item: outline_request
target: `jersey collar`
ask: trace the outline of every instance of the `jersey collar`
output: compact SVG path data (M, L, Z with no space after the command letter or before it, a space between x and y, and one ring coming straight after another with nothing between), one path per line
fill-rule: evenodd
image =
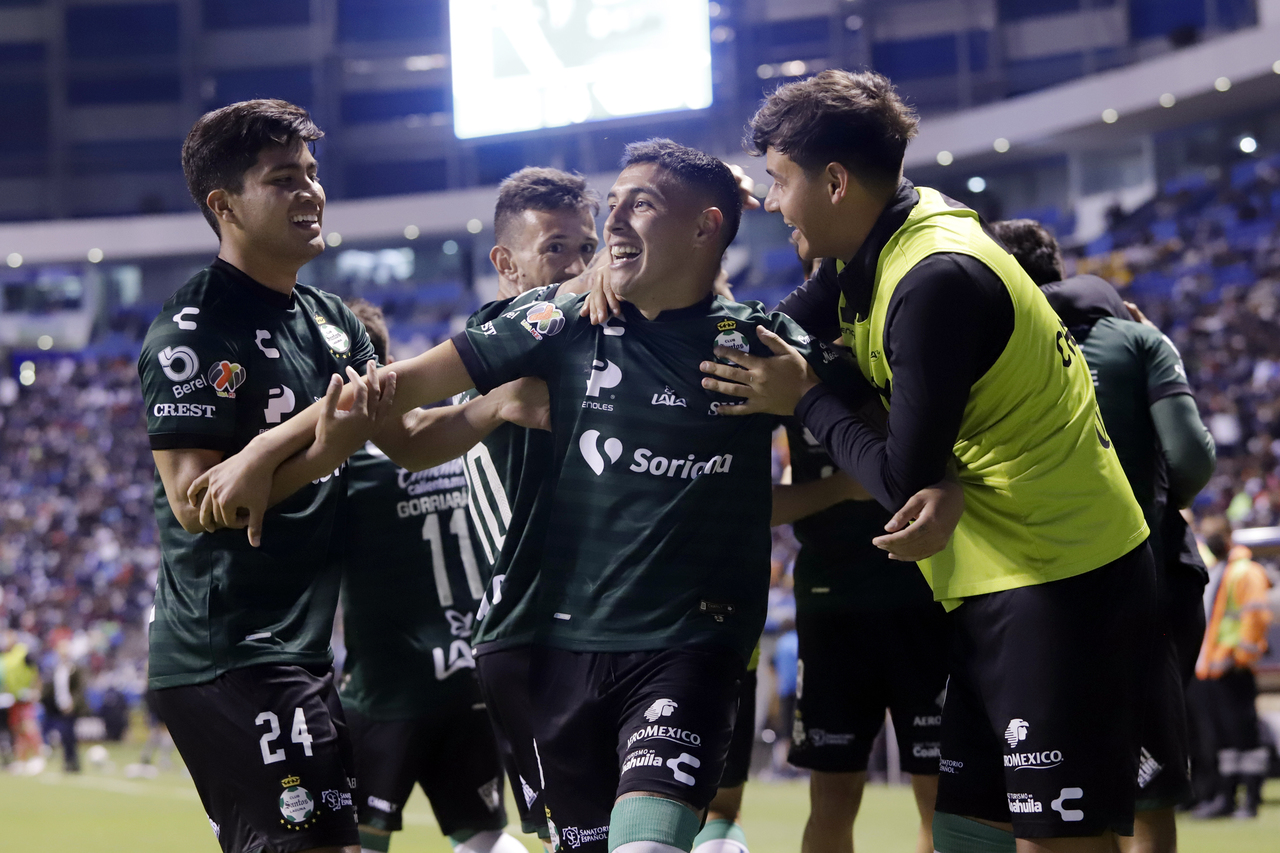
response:
M230 281L248 294L272 307L284 310L292 309L294 302L293 294L286 295L265 286L238 268L219 257L214 260L211 269L216 271L227 277Z
M684 308L664 310L651 320L647 320L642 313L629 302L622 302L625 319L629 322L651 322L666 323L707 316L716 294L712 291L700 301Z

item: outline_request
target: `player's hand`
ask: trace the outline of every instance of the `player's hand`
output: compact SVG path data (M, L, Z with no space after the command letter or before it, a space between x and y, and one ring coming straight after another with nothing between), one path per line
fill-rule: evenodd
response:
M748 210L760 209L763 205L754 193L755 182L745 171L741 166L734 164L727 164L737 180L743 209Z
M962 485L954 479L948 477L914 494L884 527L888 534L873 538L872 543L888 553L891 560L916 561L932 556L945 548L963 513L965 504Z
M593 325L603 324L611 317L621 316L621 300L614 291L609 280L609 270L607 266L594 267L583 274L589 283L588 295L580 311L580 316L589 317Z
M374 436L389 419L396 386L396 375L393 371L380 378L372 360L367 363L366 375L362 377L354 368L348 366L346 370L354 392L354 399L349 409L339 409L339 401L343 392L344 384L339 373L332 376L324 398L320 416L316 428L316 449L335 448L342 450L359 446Z
M792 415L800 399L820 382L810 365L799 352L780 337L763 326L757 326L757 336L775 354L771 357L759 357L730 348L717 346L713 350L716 356L734 361L737 366L702 361L699 369L711 375L702 379L702 388L745 399L741 404L719 406L718 413L729 415L743 415L763 412L781 415Z
M1135 303L1126 300L1124 303L1130 314L1133 320L1149 327L1159 329L1140 309Z
M490 393L499 397L498 415L504 420L519 426L532 429L550 430L550 404L548 387L542 379L535 377L527 377L504 384Z
M249 541L255 547L260 546L263 517L267 508L275 468L254 453L252 443L197 477L188 489L187 500L199 513L199 524L207 533L226 528L248 528Z

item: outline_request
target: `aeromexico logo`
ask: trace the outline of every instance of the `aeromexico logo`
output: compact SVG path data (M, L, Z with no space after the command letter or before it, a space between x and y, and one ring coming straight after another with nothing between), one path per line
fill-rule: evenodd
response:
M640 447L633 452L633 460L627 470L634 472L679 479L694 479L706 473L729 473L733 458L732 454L715 455L705 460L698 460L695 454L688 454L683 457L667 457L658 455L651 449ZM601 443L599 430L587 430L580 437L578 445L582 457L597 476L602 475L607 467L617 463L624 453L623 443L615 437L607 437Z

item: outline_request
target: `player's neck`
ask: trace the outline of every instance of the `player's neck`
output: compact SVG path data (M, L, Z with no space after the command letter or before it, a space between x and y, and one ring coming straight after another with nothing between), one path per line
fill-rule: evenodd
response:
M705 281L693 280L664 288L655 293L639 295L630 300L635 308L648 320L652 320L664 311L678 310L702 302L713 289L714 277Z
M300 265L274 258L269 258L246 247L224 240L220 248L218 256L264 286L287 296L292 294Z

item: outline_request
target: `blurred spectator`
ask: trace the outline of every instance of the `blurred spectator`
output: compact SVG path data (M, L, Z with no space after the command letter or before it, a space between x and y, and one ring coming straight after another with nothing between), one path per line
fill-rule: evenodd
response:
M1272 616L1266 596L1270 584L1264 569L1254 561L1248 548L1231 545L1228 525L1221 519L1208 519L1204 525L1205 544L1215 559L1206 596L1208 623L1196 670L1197 683L1188 696L1204 756L1200 773L1211 777L1212 797L1196 808L1194 814L1202 818L1228 816L1256 818L1268 762L1267 748L1260 742L1256 707L1257 687L1252 666L1266 650L1266 630ZM1237 789L1243 784L1245 791L1244 801L1236 806ZM1216 755L1216 768L1210 763Z
M12 739L15 770L36 773L43 769L43 760L40 755L41 741L35 713L40 684L34 655L29 644L12 632L6 632L5 647L0 657L0 675L4 679L0 693L0 705L5 706L8 723L8 730Z
M57 733L64 752L64 771L77 774L80 770L78 746L75 724L79 717L87 715L88 709L85 697L85 679L83 671L73 659L70 639L64 639L57 644L57 661L48 677L44 682L41 699L45 714L44 725L46 736L51 732Z

